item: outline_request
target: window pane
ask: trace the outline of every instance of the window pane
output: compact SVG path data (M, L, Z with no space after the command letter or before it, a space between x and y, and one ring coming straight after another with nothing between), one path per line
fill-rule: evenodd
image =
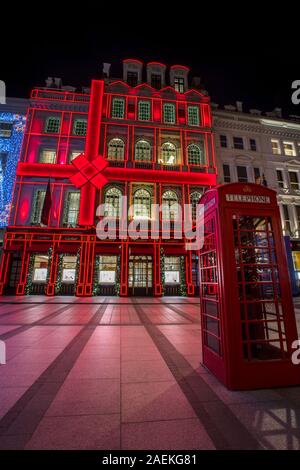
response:
M197 106L188 106L188 124L192 126L199 126L199 107Z
M244 138L238 137L233 137L234 148L237 149L242 149L244 148L243 139Z
M162 145L161 163L165 164L166 165L176 165L177 161L176 148L174 144L169 142L167 142Z
M106 191L105 198L105 216L110 217L117 217L117 219L120 215L120 203L122 194L120 190L117 188L111 188Z
M112 107L111 116L114 118L124 118L125 110L125 99L121 98L113 98L112 103Z
M48 260L48 256L42 255L35 255L34 257L33 272L33 281L40 282L46 282L47 278Z
M48 133L58 133L60 128L60 118L56 117L51 117L47 119L45 128L45 132Z
M66 196L65 209L65 216L64 223L68 225L69 226L76 226L78 221L79 210L80 196L80 192L78 191L69 191Z
M283 142L284 154L287 156L296 156L295 147L293 143L291 142Z
M1 122L0 123L0 137L4 137L7 138L11 137L12 132L13 128L13 123Z
M133 198L133 203L134 207L133 216L135 218L143 218L147 219L151 217L151 198L150 193L146 190L142 189L135 191Z
M163 109L164 121L165 123L174 124L175 124L176 119L175 118L175 105L171 103L166 103L163 105Z
M138 104L138 118L139 120L148 121L151 119L151 103L148 101L139 101Z
M52 163L50 164L56 163L56 152L55 150L45 149L41 151L39 161L41 163Z
M228 182L227 183L231 182L230 170L230 166L227 164L223 164L223 168L224 182Z
M35 224L39 224L41 221L41 216L45 197L46 191L44 190L36 190L34 194L33 210L32 215L31 222Z
M168 284L179 284L180 282L180 258L179 256L176 256L172 257L165 257L165 283Z
M272 149L272 153L276 155L279 155L281 153L280 150L280 145L278 140L272 139L271 141Z
M75 135L82 136L86 136L87 128L87 121L85 120L75 120L73 127L73 134Z
M162 79L160 74L151 74L151 86L156 89L161 89L162 85Z
M183 77L175 77L174 80L174 87L176 91L180 93L184 93L185 90L184 87L185 84L184 79Z
M190 144L188 147L188 164L193 165L205 165L204 148L203 143L202 143L198 145L194 144Z
M179 212L178 207L178 199L177 194L173 191L165 191L162 196L162 216L164 220L171 220L173 221L178 219Z
M75 282L76 270L76 265L77 257L75 256L69 256L65 255L64 257L63 255L62 272L62 282L65 283L73 283Z
M116 279L116 278L117 256L100 256L99 265L99 283L102 284L114 284Z
M144 140L141 140L136 143L135 154L135 160L138 161L151 161L151 148L150 143Z
M227 146L227 136L225 135L220 135L220 146L224 148L228 147Z
M248 181L247 172L247 168L243 166L237 166L238 181L241 182L246 182Z
M129 71L127 73L127 81L128 85L133 87L137 86L138 82L138 74L137 72Z
M122 140L118 138L114 138L109 142L108 147L108 154L107 152L108 159L121 161L124 160L124 156L125 146L123 140Z

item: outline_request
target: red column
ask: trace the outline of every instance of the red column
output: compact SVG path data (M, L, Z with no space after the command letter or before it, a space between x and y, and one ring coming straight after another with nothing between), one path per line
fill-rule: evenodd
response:
M161 272L160 254L161 246L160 242L155 241L153 247L154 245L154 270L153 268L154 274L154 296L162 296Z
M25 241L24 245L24 249L22 257L22 265L19 282L17 285L16 291L16 295L24 295L25 293L25 287L26 287L28 271L30 258L30 252L27 251L27 244Z
M53 248L52 255L50 260L49 277L48 283L46 287L46 295L49 296L54 296L55 294L55 287L57 274L58 260L59 256L57 252L57 243L54 243Z
M121 262L120 271L120 296L127 296L128 294L128 273L129 251L129 247L128 242L123 242L121 248L121 259L120 264Z
M7 281L8 268L9 266L11 254L12 253L4 251L1 259L0 272L0 295L4 295L3 294L4 287Z
M195 287L192 281L192 252L190 249L187 253L186 258L186 276L187 292L189 296L193 296L195 292Z
M78 280L76 294L78 296L91 296L93 291L94 265L95 238L95 236L89 236L82 242L80 256L80 264L78 276Z
M85 149L85 156L90 162L98 156L100 136L100 130L102 114L104 83L102 80L93 80L92 84L90 101L88 118L87 135ZM81 190L80 200L79 221L78 220L79 225L94 226L95 204L96 188L90 184L86 184Z

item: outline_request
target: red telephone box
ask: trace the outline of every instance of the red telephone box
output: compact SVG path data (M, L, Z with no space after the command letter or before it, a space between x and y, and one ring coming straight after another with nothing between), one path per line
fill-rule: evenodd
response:
M292 364L292 342L298 338L281 225L280 215L276 197L276 192L260 185L235 183L220 186L206 192L200 199L200 203L204 205L204 243L199 253L200 273L200 297L203 352L203 363L209 369L230 389L252 389L300 384L300 366Z

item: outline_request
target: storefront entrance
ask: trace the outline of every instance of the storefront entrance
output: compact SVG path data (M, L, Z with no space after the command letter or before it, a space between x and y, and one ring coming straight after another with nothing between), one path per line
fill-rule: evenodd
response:
M153 277L152 272L153 268L152 263L152 256L135 256L129 256L129 274L128 279L129 295L136 296L145 296L152 295L153 291L152 287L152 283Z

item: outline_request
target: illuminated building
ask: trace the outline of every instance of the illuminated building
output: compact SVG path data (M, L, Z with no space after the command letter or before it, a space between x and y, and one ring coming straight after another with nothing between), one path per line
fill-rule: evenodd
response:
M271 112L264 113L255 109L245 112L240 101L234 106L229 105L222 109L213 104L213 115L218 172L218 183L243 182L254 182L265 185L277 192L277 197L281 215L282 228L285 239L288 258L290 275L294 294L299 293L300 279L300 117L294 116L287 118L282 117L281 109L277 108Z
M8 223L11 201L15 178L17 164L19 157L25 127L26 115L26 110L29 103L26 99L8 98L6 104L0 104L0 219L1 241L2 239L2 232Z
M201 193L216 184L216 172L211 117L210 100L206 92L198 88L189 88L188 68L180 65L171 66L168 75L166 65L154 62L148 63L145 70L141 61L128 59L123 61L123 80L109 79L109 64L105 64L103 79L93 81L90 89L78 94L71 88L41 88L32 90L25 135L17 173L11 217L5 241L1 270L0 289L1 293L64 294L83 296L98 295L196 295L198 287L198 260L195 254L186 250L186 240L175 238L175 206L191 203L194 209ZM100 202L107 205L106 216L119 216L124 207L120 206L120 196L127 196L127 204L133 209L128 214L128 220L148 222L156 218L159 225L158 237L139 240L121 236L122 228L118 223L115 239L100 240L96 235L95 227L99 220L95 212ZM49 186L51 190L50 214L45 225L41 223L47 192ZM163 238L162 225L165 221L171 225L171 239ZM152 206L156 203L163 207L159 215L153 213Z

